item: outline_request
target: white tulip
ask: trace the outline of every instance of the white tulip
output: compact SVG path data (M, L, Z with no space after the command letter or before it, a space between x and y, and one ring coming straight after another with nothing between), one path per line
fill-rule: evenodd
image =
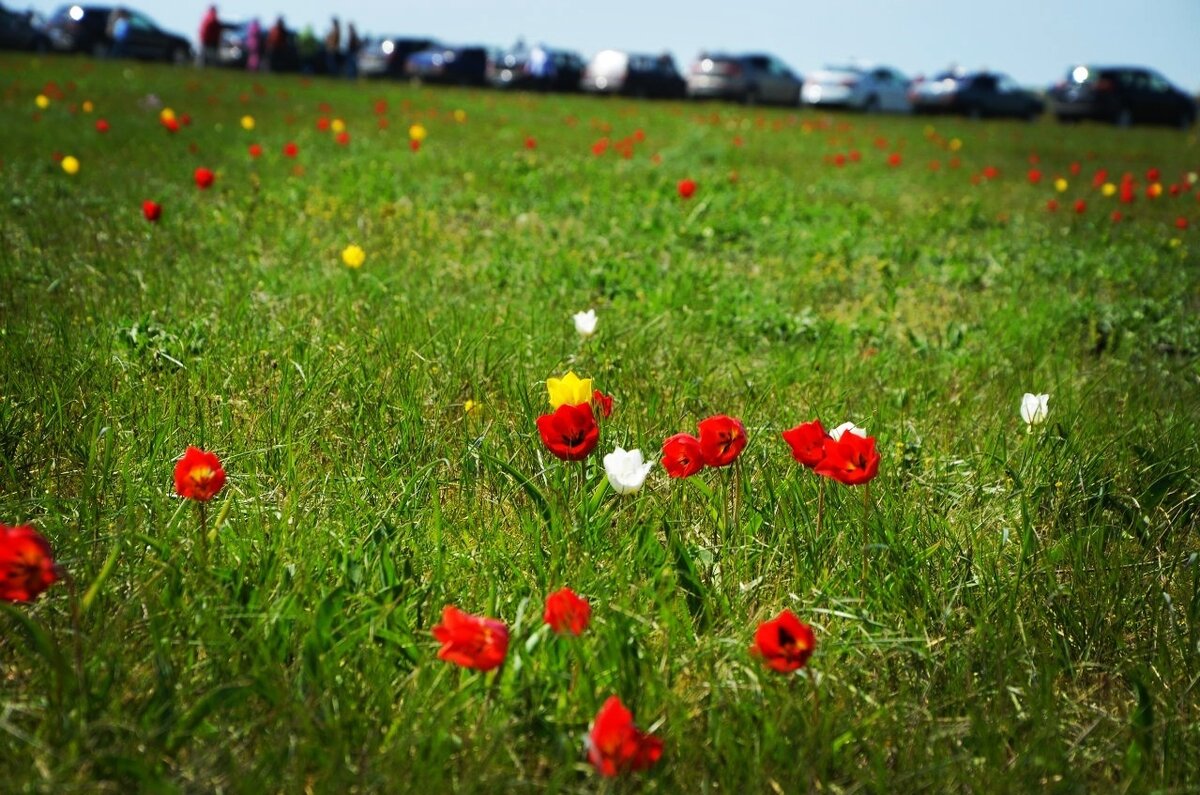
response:
M626 451L618 446L613 452L604 456L603 462L607 478L614 491L620 494L632 494L641 488L654 462L644 462L641 451L637 449Z
M863 438L867 438L867 434L865 430L857 426L852 422L845 422L828 432L829 437L834 441L839 441L842 436L845 432L849 432Z
M597 322L597 317L594 309L589 309L584 312L579 312L573 315L573 319L576 331L583 337L588 337L595 333Z
M1039 394L1025 393L1021 401L1020 414L1023 420L1030 426L1044 422L1048 414L1048 394Z

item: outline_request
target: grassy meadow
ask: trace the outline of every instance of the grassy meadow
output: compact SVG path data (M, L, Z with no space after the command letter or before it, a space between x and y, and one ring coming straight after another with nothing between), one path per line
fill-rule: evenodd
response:
M1200 779L1200 215L1197 131L879 116L474 91L4 55L0 67L0 523L35 525L70 576L30 604L0 605L0 786L6 792L440 793L445 792L1197 792ZM671 480L657 464L641 492L620 497L607 485L600 457L620 444L656 460L663 440L719 412L743 419L750 441L736 467ZM883 463L868 488L826 481L818 533L819 478L792 460L779 432L818 416L828 428L850 419L876 437ZM562 463L542 445L534 420L548 411L545 380L572 370L615 398L587 463ZM599 704L615 693L666 746L655 767L608 781L589 766L583 742ZM504 667L486 675L440 662L431 631L446 604L505 621L512 637ZM756 626L787 608L815 628L818 646L805 670L780 676L747 654ZM172 466L189 444L218 453L230 480L205 515L173 493ZM592 625L578 638L556 636L541 621L545 596L565 584L592 603ZM1047 421L1028 427L1017 410L1024 392L1050 394ZM577 335L570 316L593 307L600 320L594 337ZM1129 205L1101 188L1129 172L1137 195ZM172 134L158 120L164 106L191 119ZM197 166L217 173L208 191L192 183ZM357 270L340 257L354 243L367 255ZM1148 169L1159 169L1163 195L1147 197ZM144 199L162 203L157 224L142 218ZM418 151L409 148L412 124L428 131Z

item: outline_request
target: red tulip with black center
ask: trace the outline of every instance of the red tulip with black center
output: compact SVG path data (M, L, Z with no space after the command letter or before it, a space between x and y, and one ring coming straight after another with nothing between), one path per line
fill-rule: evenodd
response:
M576 405L565 404L558 407L553 413L539 416L537 420L537 426L543 441L552 454L563 460L576 461L585 459L595 448L599 440L599 429L590 404L585 403Z

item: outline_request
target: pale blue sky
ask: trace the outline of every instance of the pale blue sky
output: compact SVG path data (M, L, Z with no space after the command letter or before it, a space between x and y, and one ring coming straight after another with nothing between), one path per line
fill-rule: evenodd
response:
M356 23L360 32L428 35L449 43L477 43L508 46L522 35L529 44L539 41L580 51L585 57L606 47L652 52L672 51L682 70L701 49L737 51L754 50L773 52L801 72L853 58L891 64L910 74L931 73L952 63L1006 71L1022 83L1041 86L1057 81L1077 62L1144 64L1155 67L1186 90L1200 91L1200 0L997 0L985 3L960 0L701 0L690 2L646 0L427 0L413 4L384 0L228 0L218 3L222 18L241 19L257 14L266 24L283 12L291 28L313 23L319 33L327 28L331 12ZM206 3L189 0L131 0L130 5L148 13L163 26L194 38ZM58 4L35 0L35 6L49 12Z

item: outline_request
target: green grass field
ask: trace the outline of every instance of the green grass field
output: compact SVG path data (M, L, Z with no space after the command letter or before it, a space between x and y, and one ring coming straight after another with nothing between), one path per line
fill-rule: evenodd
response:
M0 605L0 779L3 792L1029 792L1200 791L1200 211L1196 131L820 114L804 111L492 93L4 55L0 64L0 523L35 525L75 584L58 583L32 604ZM599 458L619 444L657 459L662 440L717 412L742 418L750 440L738 467L675 481L657 465L640 493L620 498L608 487ZM816 526L819 479L792 460L779 432L817 416L829 427L851 419L877 438L883 464L868 490L826 482L821 533ZM559 462L540 442L534 419L548 410L545 380L573 370L616 398L586 465ZM615 693L666 746L655 768L605 781L588 764L583 743L598 706ZM505 666L487 675L440 662L431 631L446 604L505 621L512 636ZM815 628L818 646L805 671L780 676L747 654L756 626L787 607ZM208 506L205 544L197 507L174 496L173 463L192 443L220 455L230 482ZM593 622L580 638L554 636L541 622L544 597L566 584L590 600ZM1092 184L1096 170L1132 174L1138 199L1127 205ZM1048 420L1028 428L1017 411L1023 392L1050 393ZM593 307L598 333L581 339L570 316ZM348 146L318 128L318 118L345 120ZM155 99L192 122L169 134ZM1161 170L1162 197L1146 198L1149 168ZM340 260L351 243L367 252L359 270ZM207 192L192 184L198 166L218 175ZM409 149L410 124L429 131L418 153ZM163 204L158 224L141 217L145 199ZM77 157L79 173L67 175L55 156ZM699 185L690 201L676 194L685 177Z

